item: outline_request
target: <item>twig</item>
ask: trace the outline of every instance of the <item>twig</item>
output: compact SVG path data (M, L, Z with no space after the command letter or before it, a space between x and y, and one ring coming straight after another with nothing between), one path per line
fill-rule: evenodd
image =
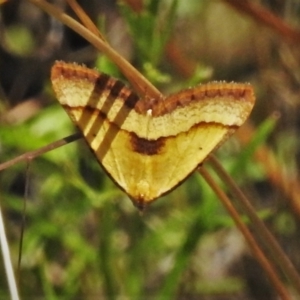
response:
M47 2L43 0L27 0L37 6L50 15L57 19L70 28L83 37L99 50L105 54L117 65L127 78L133 86L137 92L143 95L147 95L153 98L161 98L162 96L158 89L154 86L139 72L126 60L117 52L105 42L96 35L72 18L58 9L54 6Z
M263 269L264 269L273 285L276 289L281 298L286 300L290 299L289 295L285 287L280 280L277 275L277 273L273 266L270 263L262 251L259 247L253 236L248 229L241 219L238 213L232 204L229 199L220 187L216 183L205 168L201 167L197 170L203 177L216 194L229 213L246 240L248 244L254 255L260 263Z
M247 0L239 1L241 0L222 0L239 11L244 13L248 15L257 21L263 24L274 31L278 34L284 39L291 42L298 44L300 43L300 31L291 27L287 24L280 18L275 15L265 8L255 3L251 2Z
M36 150L31 151L23 154L15 158L4 163L0 164L0 171L10 167L13 165L22 161L26 161L27 160L32 159L47 152L72 142L81 138L82 137L81 133L76 133L60 140L54 142Z
M25 190L23 200L23 208L22 217L21 228L19 246L18 265L17 270L18 268L18 282L20 285L20 276L21 264L22 254L24 235L26 223L26 206L28 199L29 195L30 177L30 165L31 159L28 159L27 162L26 173Z
M85 26L87 28L96 35L100 37L102 40L106 42L104 37L101 33L96 26L82 8L77 2L76 0L67 0L67 1L69 5L73 10Z
M0 245L3 258L3 261L9 288L10 294L12 300L19 300L19 298L17 286L14 274L13 269L12 263L10 255L9 248L6 236L5 231L4 223L1 210L1 206L0 208Z
M272 255L273 261L278 264L293 284L293 285L300 296L300 277L297 271L276 240L265 225L260 219L257 215L253 207L246 197L239 188L234 181L224 169L218 161L213 155L209 155L209 161L214 169L218 175L227 185L230 189L232 193L237 199L239 204L252 222L254 230L256 231L261 241L266 247Z

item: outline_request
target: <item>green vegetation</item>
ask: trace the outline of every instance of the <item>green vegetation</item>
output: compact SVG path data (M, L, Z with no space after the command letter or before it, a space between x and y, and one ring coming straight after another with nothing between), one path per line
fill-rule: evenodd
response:
M25 163L19 163L0 172L0 202L3 212L14 265L17 261L26 184L30 188L27 200L26 219L19 289L23 299L181 299L243 299L256 299L248 284L259 268L244 264L243 258L248 257L243 240L236 230L233 222L212 191L198 173L193 174L178 188L155 202L141 215L124 193L120 191L102 170L85 143L81 140L49 152L29 162L28 173ZM266 37L263 25L225 6L222 2L212 4L208 1L190 1L189 5L176 0L168 1L148 0L140 12L135 12L124 0L117 6L94 10L92 4L86 8L89 14L105 23L104 34L108 35L115 24L122 21L122 30L109 37L118 52L124 47L129 48L128 58L140 71L164 92L174 91L200 81L220 79L252 82L258 94L258 103L251 120L258 125L248 145L242 144L233 136L217 153L226 168L254 203L261 214L284 240L289 239L287 247L292 258L297 254L297 212L293 211L292 196L268 177L269 171L263 161L254 160L254 153L262 145L270 147L279 156L283 171L294 171L290 184L297 176L296 156L299 151L299 139L295 136L297 112L289 106L288 100L296 106L300 95L287 99L288 93L299 91L300 82L289 81L279 89L268 90L272 78L276 83L284 71L295 78L297 69L288 69L280 54L291 51L279 35L274 43L280 46L275 60L270 50L277 48L268 40L259 62L254 58L253 39L257 42ZM0 61L2 86L0 96L0 157L3 162L72 134L75 130L68 117L55 99L49 81L50 68L56 58L86 63L112 74L122 76L102 53L94 54L86 43L66 30L52 28L47 15L40 15L33 26L26 12L23 18L16 14L15 26L6 21L4 29L9 43L6 48L1 46ZM52 29L54 37L62 40L51 50L43 48L43 39ZM1 260L0 299L8 298L8 289ZM39 108L29 106L19 112L14 119L8 118L14 109L29 100L35 102ZM272 112L282 108L283 118L278 121L270 117ZM3 3L3 16L10 14L4 5L9 5L17 11L21 11L17 4ZM273 291L266 283L261 290L271 299ZM10 89L25 90L21 97L10 98L14 93ZM273 132L279 121L286 128L279 134ZM15 65L21 81L10 72ZM40 68L40 73L30 73L34 66ZM191 73L186 72L191 62L195 63ZM175 58L169 47L181 53ZM43 57L39 49L50 51ZM24 5L39 11L30 4L24 1ZM271 75L268 79L263 64ZM288 149L295 157L289 158ZM224 15L223 19L218 18L222 11ZM239 40L234 40L235 30ZM288 85L294 82L294 90ZM31 116L24 119L25 112ZM287 210L287 198L290 202ZM11 61L5 59L8 55Z

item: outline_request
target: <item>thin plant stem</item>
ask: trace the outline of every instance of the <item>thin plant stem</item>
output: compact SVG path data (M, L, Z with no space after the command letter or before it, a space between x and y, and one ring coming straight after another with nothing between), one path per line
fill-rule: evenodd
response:
M296 43L294 44L299 44L300 38L300 31L291 27L291 26L286 23L279 17L275 15L271 12L262 6L257 4L252 1L246 0L242 1L238 0L222 0L226 3L233 7L239 11L244 13L248 15L260 23L268 27L272 30L278 34L284 39L289 42Z
M151 98L155 98L157 99L162 98L162 95L157 88L153 85L138 71L126 60L116 51L107 43L105 42L92 32L91 31L69 16L49 3L43 0L27 0L37 6L50 15L57 19L80 35L92 44L94 47L103 52L117 65L127 78L133 86L138 93L142 95L146 95Z
M278 243L271 233L265 225L257 215L253 207L250 202L239 188L234 181L224 169L218 161L213 155L209 155L209 160L212 166L218 175L230 189L233 194L236 198L239 204L252 222L254 230L256 231L261 241L266 247L270 252L274 262L280 266L283 271L290 280L300 296L300 277L297 271L292 263L283 251Z
M79 139L82 137L81 133L76 133L60 140L56 141L36 150L31 151L27 152L8 161L0 164L0 171L10 167L22 161L25 161L29 159L32 159L38 156L55 149Z
M93 22L82 8L77 2L76 0L67 0L67 2L79 18L86 28L87 28L96 35L100 37L102 40L106 42L105 38L104 37Z
M6 271L6 277L8 281L8 283L10 294L12 300L19 300L18 290L17 287L16 280L14 275L12 263L10 255L9 248L6 236L5 231L4 223L2 215L1 208L0 209L0 243L2 255L4 263L5 273Z
M30 173L30 165L31 159L28 159L27 162L26 174L25 189L23 201L23 211L22 216L21 229L19 247L18 266L18 281L20 284L20 274L21 264L22 254L24 235L26 223L26 205L28 200L29 194Z
M278 277L276 271L264 254L260 248L252 235L247 227L241 219L238 213L227 196L223 191L217 184L205 168L201 167L197 169L198 171L217 195L220 200L234 221L240 231L243 235L254 255L260 263L263 269L264 269L273 285L282 299L286 300L290 299L288 292Z

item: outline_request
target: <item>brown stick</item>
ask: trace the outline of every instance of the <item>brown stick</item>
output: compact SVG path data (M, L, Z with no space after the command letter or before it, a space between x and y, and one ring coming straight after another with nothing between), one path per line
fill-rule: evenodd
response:
M36 150L31 151L23 154L15 158L4 163L0 164L0 171L10 167L22 161L27 161L32 159L47 152L72 142L81 138L82 137L81 133L76 133L60 140L54 142Z
M117 65L127 78L133 86L138 93L142 95L147 95L150 97L158 99L163 96L158 89L153 85L125 59L106 42L105 42L100 38L88 29L72 18L57 8L53 5L43 0L27 0L31 3L35 5L67 26L80 35L93 45L97 49L101 51L106 55Z
M282 299L286 300L290 299L289 294L285 287L280 280L277 275L276 271L259 247L253 236L248 229L241 219L238 213L227 196L223 191L216 183L205 168L200 167L198 170L203 177L212 189L215 192L241 232L246 240L252 252L257 259L268 276L273 285Z
M275 15L265 8L261 6L247 0L222 0L239 11L244 13L248 15L260 23L271 29L278 34L284 39L289 42L300 44L300 31L291 27L282 20L282 19Z
M247 198L242 192L233 180L218 161L213 155L209 155L209 161L214 169L218 175L226 184L230 189L235 198L237 199L240 206L247 215L252 223L253 227L261 241L265 246L271 254L273 261L279 265L283 271L293 284L293 286L300 296L300 277L297 271L292 263L283 251L277 241L273 236L265 225L257 215L253 207L250 202Z

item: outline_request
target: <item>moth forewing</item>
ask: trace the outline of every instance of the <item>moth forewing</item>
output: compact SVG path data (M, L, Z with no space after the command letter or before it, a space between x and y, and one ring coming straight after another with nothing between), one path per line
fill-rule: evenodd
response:
M213 82L182 91L162 99L155 99L139 98L134 91L127 87L121 82L106 75L79 65L60 62L56 62L52 68L51 77L54 90L59 101L68 113L74 123L82 132L89 146L105 170L121 189L125 191L140 208L173 189L185 179L208 155L212 151L232 133L246 121L253 107L255 100L252 87L248 84L226 83Z

